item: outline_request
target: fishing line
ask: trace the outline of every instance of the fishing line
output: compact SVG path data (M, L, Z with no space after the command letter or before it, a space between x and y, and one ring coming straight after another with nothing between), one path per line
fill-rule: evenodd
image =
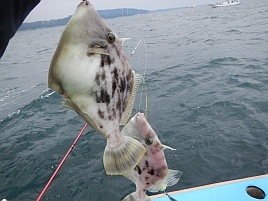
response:
M148 97L147 93L146 86L145 78L143 76L143 83L141 91L141 95L140 100L139 110L140 110L141 102L143 87L144 87L145 97L146 101L145 99L145 108L144 113L147 120L148 118L147 112L148 110Z
M89 136L91 137L86 138L86 140L82 142L80 142L78 146L77 144L76 147L79 147L85 144L90 143L88 142L94 140L96 136L99 136L95 134L97 134L97 131L95 132L91 135ZM85 137L85 134L84 135Z
M148 98L146 89L146 85L145 78L147 67L147 53L146 44L144 43L144 39L140 39L140 40L134 49L131 53L129 57L128 58L128 62L130 59L134 54L141 42L143 41L143 42L145 46L146 53L145 56L146 54L146 59L144 73L142 77L143 81L143 84L141 89L141 93L139 107L139 111L141 111L142 97L143 88L144 88L145 94L145 99L146 97L145 104L146 104L145 107L144 113L147 120L148 101Z
M144 71L142 79L143 79L143 84L141 88L141 93L139 105L139 111L141 111L142 100L143 90L144 88L146 100L145 101L145 108L144 113L146 118L147 118L148 102L148 98L146 88L146 84L145 79L147 67L147 47L145 42L144 39L140 39L140 40L128 58L128 61L130 61L130 59L133 55L137 49L141 42L143 42L145 50L145 64ZM124 30L118 32L121 33L126 32L127 30L126 25L124 12L124 8L122 8L123 28L124 27L125 27ZM127 14L126 12L126 16L128 16L128 8L126 8ZM129 46L127 46L128 51L129 53Z
M140 102L139 107L139 111L140 109L142 100L142 96L143 88L144 86L144 90L146 99L145 105L146 104L144 113L147 120L148 118L147 114L148 106L148 97L146 87L145 77L147 72L146 73L147 69L147 47L145 42L143 38L143 42L145 50L145 62L144 71L143 80L143 84L141 90Z
M143 38L143 42L145 50L145 62L144 75L144 80L146 75L147 71L146 73L147 69L147 55L148 57L147 52L147 48L145 40Z
M177 200L173 198L165 191L164 192L168 197L171 201L177 201Z
M118 32L119 34L127 31L127 26L126 25L124 12L124 8L122 8L122 12L123 24L124 29ZM127 45L127 50L128 54L130 52L129 48L130 49L129 45ZM125 16L128 16L128 7L127 10L127 15Z
M123 22L123 26L126 27L124 14L124 10L122 7L122 14ZM128 29L125 28L124 30L120 31L117 32L120 33L127 31L126 30ZM127 15L128 17L128 13L127 11Z
M154 126L152 124L151 126L156 132L159 137L160 142L162 139L160 131Z

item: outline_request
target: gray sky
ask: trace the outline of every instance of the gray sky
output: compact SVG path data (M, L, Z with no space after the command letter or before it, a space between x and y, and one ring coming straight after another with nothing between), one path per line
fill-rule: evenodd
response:
M210 3L214 3L215 0L183 0L185 1L179 0L105 0L107 1L101 0L89 0L94 6L96 10L112 9L117 8L134 8L150 10L162 9L180 7L198 5L202 5ZM39 4L29 15L26 19L25 22L41 21L46 20L57 19L64 18L74 13L77 5L82 1L79 0L42 0Z

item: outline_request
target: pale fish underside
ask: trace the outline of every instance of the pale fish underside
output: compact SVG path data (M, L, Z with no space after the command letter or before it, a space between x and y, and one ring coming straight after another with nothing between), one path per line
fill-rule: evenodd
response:
M169 170L167 164L163 150L167 148L173 150L175 150L165 145L162 145L158 138L157 134L155 132L147 121L143 113L137 113L127 124L121 131L122 135L131 136L139 140L143 144L146 149L146 152L142 159L134 169L128 174L124 176L133 182L136 186L136 191L125 197L123 201L138 201L143 200L147 201L151 200L146 194L146 190L153 192L163 191L169 186L175 185L181 177L182 172L177 170Z
M78 5L75 13L66 26L63 32L58 45L51 62L48 78L48 86L53 90L61 94L67 99L63 102L63 106L76 111L91 127L103 135L107 140L107 144L104 152L103 161L106 173L112 175L122 175L128 173L138 164L145 152L145 148L139 141L128 136L122 136L118 126L126 123L131 113L137 89L141 80L141 76L134 73L129 65L127 60L123 52L122 44L124 40L119 38L102 20L92 5L87 1L83 1Z

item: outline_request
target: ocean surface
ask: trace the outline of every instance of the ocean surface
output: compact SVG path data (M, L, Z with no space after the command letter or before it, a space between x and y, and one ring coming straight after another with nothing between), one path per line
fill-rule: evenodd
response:
M197 186L268 173L268 4L267 0L249 1L244 0L240 5L213 9L207 6L177 10L104 20L119 37L132 38L124 43L125 56L129 56L139 41L143 39L130 61L133 70L145 75L148 98L148 121L158 132L162 143L174 147L176 151L165 150L165 155L170 169L177 169L183 171L181 179L175 186L169 187L167 191L179 190ZM0 62L0 200L36 200L67 151L84 125L83 121L76 113L61 106L62 96L47 88L47 79L50 62L64 27L49 28L16 32ZM99 133L88 127L69 156L45 194L42 200L56 200L119 201L135 190L135 186L128 180L120 176L107 176L103 168L102 157L106 141ZM143 104L136 103L133 114L144 109L144 93L140 94Z

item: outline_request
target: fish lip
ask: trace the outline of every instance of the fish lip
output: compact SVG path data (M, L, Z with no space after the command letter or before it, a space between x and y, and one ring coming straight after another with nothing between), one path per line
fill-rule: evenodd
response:
M142 133L146 133L150 132L149 125L149 124L146 119L145 114L143 113L138 112L135 116L135 117L137 121L137 125L140 127L142 127L142 131L143 129Z
M142 119L146 119L144 113L142 113L138 112L136 115L137 117Z
M136 118L138 122L142 122L142 123L146 122L146 127L148 127L147 124L148 124L146 119L144 113L142 113L138 112L135 117Z
M85 6L92 5L89 1L85 0L84 0L77 6Z

